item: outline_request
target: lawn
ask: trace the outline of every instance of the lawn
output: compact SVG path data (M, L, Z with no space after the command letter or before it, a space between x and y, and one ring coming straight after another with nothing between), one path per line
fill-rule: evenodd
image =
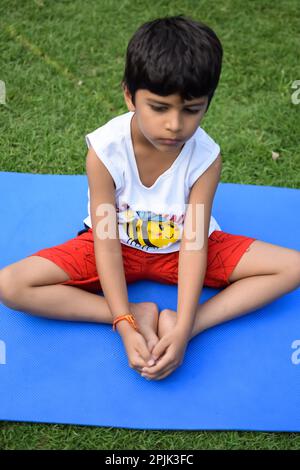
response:
M300 188L300 163L299 130L300 103L292 99L294 81L300 80L299 42L300 38L300 13L298 0L218 0L214 1L182 0L145 2L141 0L59 0L2 0L0 6L0 78L5 84L7 94L0 93L0 170L5 171L50 174L85 174L86 147L84 136L113 117L127 111L121 90L124 59L128 40L141 23L162 16L184 14L207 23L214 29L223 43L224 57L223 69L219 86L202 126L220 145L223 157L222 182ZM295 433L240 432L234 431L150 431L82 426L0 422L0 449L244 449L300 449L300 435Z

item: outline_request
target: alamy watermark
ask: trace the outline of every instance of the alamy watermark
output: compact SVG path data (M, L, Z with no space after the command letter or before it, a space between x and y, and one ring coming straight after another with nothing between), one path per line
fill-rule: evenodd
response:
M300 80L296 80L292 83L291 87L294 89L296 89L296 91L292 93L291 97L291 101L294 105L298 105L300 102Z
M6 89L5 82L1 80L0 81L0 104L1 104L5 105L6 103Z
M292 349L295 349L291 357L291 362L295 365L299 365L300 363L300 340L294 340L291 346Z
M6 363L6 345L4 341L0 340L0 365L5 365Z
M166 246L171 244L182 238L182 232L184 232L185 244L186 251L201 250L204 245L204 225L205 221L204 212L204 204L186 204L187 210L182 214L182 205L175 205L168 207L168 214L164 214L163 208L156 207L156 213L149 211L150 212L141 211L133 206L123 211L118 213L118 226L123 226L124 230L128 235L138 240L143 239L151 242L152 246L161 247ZM99 240L112 239L118 238L115 206L110 204L100 204L96 209L96 216L99 218L96 225L96 235ZM184 218L184 227L181 226Z

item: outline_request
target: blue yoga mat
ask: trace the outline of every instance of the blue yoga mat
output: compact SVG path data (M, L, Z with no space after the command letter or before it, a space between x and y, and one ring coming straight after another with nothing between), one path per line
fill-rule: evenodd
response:
M12 310L0 303L0 419L4 420L103 426L142 429L300 431L300 288L252 313L210 329L192 339L187 348L183 364L165 380L148 382L129 366L121 338L107 324L77 323L44 319ZM0 172L1 200L0 269L42 248L55 245L74 237L83 227L82 220L87 216L87 178L83 175L43 175ZM214 202L213 214L224 231L252 236L264 241L300 250L300 191L296 189L219 183ZM129 301L155 301L161 309L168 307L177 310L177 286L165 285L149 281L140 281L128 285ZM218 289L204 288L201 294L201 303L218 293Z

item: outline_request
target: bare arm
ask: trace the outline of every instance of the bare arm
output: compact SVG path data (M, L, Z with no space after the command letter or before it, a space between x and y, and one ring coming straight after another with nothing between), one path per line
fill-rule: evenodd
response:
M103 292L112 314L113 319L122 314L130 313L126 281L123 264L121 244L119 238L115 199L115 188L113 179L105 166L97 156L92 146L88 152L86 159L86 170L88 178L90 193L90 210L93 229L95 255L97 271L99 276ZM103 233L103 227L107 230L108 226L103 225L104 219L109 221L112 238L100 239L101 233ZM126 321L121 321L117 323L117 329L120 334L127 331L133 327Z
M208 232L212 205L216 189L220 178L222 164L220 154L212 165L197 179L191 190L184 225L184 232L182 237L179 255L178 276L178 289L177 320L175 325L171 331L165 334L154 348L152 352L153 356L158 359L158 363L152 367L144 367L142 371L146 377L160 380L168 375L182 363L186 347L193 328L199 297L203 286L207 265ZM197 219L197 205L204 209L203 216ZM201 230L199 243L197 239L197 231Z
M215 192L220 179L222 164L221 155L219 155L212 165L200 176L194 184L191 190L184 226L184 232L181 243L179 255L178 274L178 285L177 324L181 331L188 337L192 330L199 298L203 286L207 265L207 257L208 235L211 212ZM194 233L198 230L203 230L202 236L203 242L203 246L199 249L189 249L191 243L195 243L195 238L188 239L186 236L186 226ZM196 204L203 204L204 212L204 217L198 221L196 215ZM205 224L202 225L202 219Z

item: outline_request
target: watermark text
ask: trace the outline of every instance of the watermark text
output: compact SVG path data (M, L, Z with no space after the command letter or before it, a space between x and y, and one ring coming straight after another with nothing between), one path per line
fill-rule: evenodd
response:
M6 89L5 82L1 80L0 81L0 104L5 105L6 103Z
M6 345L4 341L0 340L0 365L5 365L6 363Z
M291 357L291 362L295 365L296 365L300 364L300 340L294 340L291 346L292 349L295 349Z
M291 97L291 101L294 105L298 105L300 102L300 80L295 80L291 86L292 88L296 90L296 91L292 93Z
M132 205L131 207L116 213L116 209L114 205L105 203L97 206L96 211L97 220L95 233L98 240L114 239L118 238L121 226L124 232L128 235L128 239L134 240L137 243L144 243L149 246L153 246L159 248L163 248L182 239L182 233L184 234L185 248L187 251L200 250L204 247L204 225L205 221L204 204L186 204L183 211L181 205L174 205L168 208L169 213L166 214L158 207L155 212L149 211L142 211Z

